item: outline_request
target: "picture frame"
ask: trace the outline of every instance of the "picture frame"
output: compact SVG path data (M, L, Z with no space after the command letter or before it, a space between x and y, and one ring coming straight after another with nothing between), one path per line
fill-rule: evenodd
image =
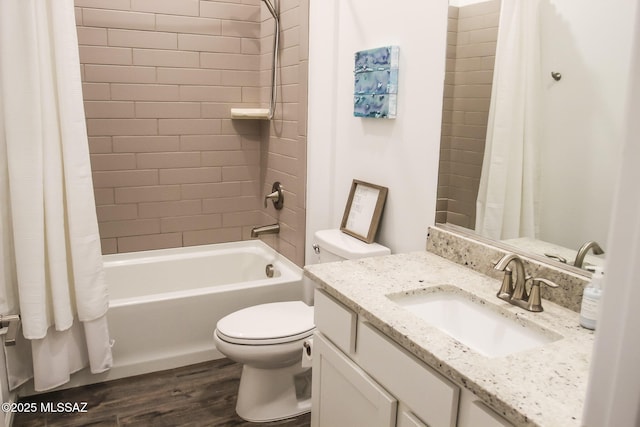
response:
M340 230L346 234L368 243L373 243L378 229L389 188L378 185L354 179L352 183L345 209L341 223Z

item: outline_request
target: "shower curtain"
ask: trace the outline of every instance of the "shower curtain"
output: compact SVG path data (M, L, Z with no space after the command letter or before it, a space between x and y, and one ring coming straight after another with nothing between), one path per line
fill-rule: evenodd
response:
M539 111L542 73L540 67L540 55L539 0L502 0L493 83L485 149L476 209L476 232L495 239L504 239L520 237L535 237L537 230L537 155L536 144L540 122Z
M23 331L15 347L5 347L10 388L16 388L33 374L35 390L46 390L68 382L71 374L89 364L92 373L104 372L112 366L111 347L106 320L108 302L96 216L81 88L80 69L73 0L1 0L0 6L0 234L2 238L0 272L0 314L20 312Z

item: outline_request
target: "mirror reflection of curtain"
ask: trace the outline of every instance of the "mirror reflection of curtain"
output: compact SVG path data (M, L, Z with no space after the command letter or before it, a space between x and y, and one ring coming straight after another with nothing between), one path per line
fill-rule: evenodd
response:
M1 0L0 5L0 159L0 256L0 314L20 311L22 326L16 347L5 347L10 387L14 388L27 380L32 370L35 390L45 390L68 382L70 374L88 365L94 374L109 369L112 363L111 348L106 319L108 302L96 215L81 87L80 69L73 0Z
M504 239L520 237L535 237L537 229L537 148L542 71L540 67L539 0L502 0L493 83L485 149L478 196L475 230L481 234L496 239Z

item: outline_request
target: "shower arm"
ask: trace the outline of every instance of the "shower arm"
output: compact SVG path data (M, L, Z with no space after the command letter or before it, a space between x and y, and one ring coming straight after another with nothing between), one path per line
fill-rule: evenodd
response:
M274 40L273 44L272 67L271 95L268 119L271 120L275 114L277 87L277 77L278 55L280 32L280 27L278 15L273 5L270 0L261 0L264 2L274 19Z

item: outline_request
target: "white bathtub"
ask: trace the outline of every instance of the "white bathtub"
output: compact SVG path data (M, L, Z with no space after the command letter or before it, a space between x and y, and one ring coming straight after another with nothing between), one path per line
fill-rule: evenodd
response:
M103 256L110 296L108 319L111 337L116 341L113 347L114 367L105 374L91 375L79 372L69 386L74 386L178 367L223 357L215 348L212 337L217 321L229 313L248 306L270 302L302 299L302 270L259 240L109 255ZM274 277L268 279L265 269L268 264L273 264L275 271Z

